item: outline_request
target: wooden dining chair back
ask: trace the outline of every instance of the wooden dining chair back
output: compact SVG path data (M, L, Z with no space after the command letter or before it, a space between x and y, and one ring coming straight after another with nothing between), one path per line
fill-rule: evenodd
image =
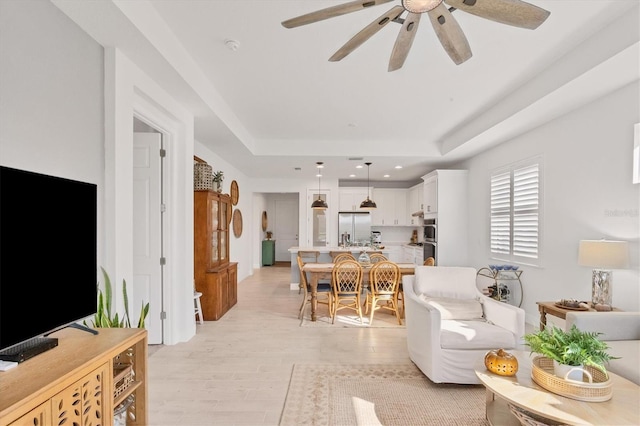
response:
M429 258L425 259L423 265L426 266L435 266L435 261L434 257L427 257Z
M372 263L376 263L380 261L386 261L389 259L380 252L370 252L369 255L371 264Z
M399 268L396 263L389 261L379 261L372 266L369 275L369 288L367 292L365 304L365 313L370 313L370 317L369 326L373 321L374 312L380 309L384 309L395 313L399 324L403 324L398 306L398 294L401 276Z
M297 261L300 272L300 284L303 294L302 302L300 306L298 318L303 322L304 318L304 311L306 306L311 304L311 287L308 281L306 273L303 271L304 263L301 256L297 256ZM332 289L330 283L318 283L317 288L317 303L327 305L329 311L329 315L331 316L332 306Z
M361 298L363 273L362 267L356 260L348 259L335 264L332 271L333 302L332 313L332 324L334 323L338 311L345 309L354 310L358 315L362 324Z
M335 265L336 264L343 260L356 260L354 256L349 252L330 252L330 253L332 257L332 261Z
M320 255L320 251L306 251L302 250L304 251L298 251L297 256L300 260L301 259L303 264L309 263L310 262L317 263ZM302 282L300 282L299 287L299 294L303 291L303 287Z

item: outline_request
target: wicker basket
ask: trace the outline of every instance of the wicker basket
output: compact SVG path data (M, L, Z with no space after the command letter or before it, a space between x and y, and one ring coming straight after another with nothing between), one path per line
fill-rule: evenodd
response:
M119 363L114 365L114 377L113 381L114 385L114 400L125 391L128 387L132 385L134 381L133 366L132 364L123 363Z
M212 167L206 163L194 163L194 190L209 190L213 189L213 178Z
M564 423L557 422L529 412L513 405L512 404L508 404L511 413L515 416L522 426L563 426L566 424Z
M570 380L566 380L553 374L553 360L543 356L538 356L533 359L532 366L532 378L535 383L547 390L556 394L569 398L582 401L597 402L601 402L608 401L612 396L612 383L606 375L593 367L586 366L583 368L589 372L592 377L592 382L581 382Z

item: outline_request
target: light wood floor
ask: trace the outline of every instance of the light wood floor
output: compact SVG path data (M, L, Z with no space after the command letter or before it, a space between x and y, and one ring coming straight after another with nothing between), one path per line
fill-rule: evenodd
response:
M148 365L150 425L190 426L195 425L277 425L283 408L292 369L295 363L377 363L410 362L406 347L406 330L400 327L396 329L381 328L301 327L296 315L302 296L289 289L290 267L263 267L238 285L238 304L218 321L209 321L197 326L197 335L188 342L175 345L151 347Z

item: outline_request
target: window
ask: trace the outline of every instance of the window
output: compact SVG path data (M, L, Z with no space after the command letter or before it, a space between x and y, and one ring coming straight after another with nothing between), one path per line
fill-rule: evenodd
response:
M491 175L490 224L490 247L492 256L500 259L532 264L538 264L540 257L540 250L539 243L540 235L542 190L540 181L541 167L540 158L517 164L496 171Z

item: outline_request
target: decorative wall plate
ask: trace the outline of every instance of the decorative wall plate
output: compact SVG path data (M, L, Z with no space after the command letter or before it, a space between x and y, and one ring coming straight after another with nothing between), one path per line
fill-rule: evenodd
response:
M262 216L262 231L266 231L268 226L268 222L267 213L266 211L263 211Z
M231 201L234 206L238 204L239 196L239 190L238 186L237 181L233 180L231 183L230 191Z
M233 220L232 218L234 235L237 239L238 238L242 235L242 230L243 226L242 217L241 211L239 209L235 209L233 213Z

